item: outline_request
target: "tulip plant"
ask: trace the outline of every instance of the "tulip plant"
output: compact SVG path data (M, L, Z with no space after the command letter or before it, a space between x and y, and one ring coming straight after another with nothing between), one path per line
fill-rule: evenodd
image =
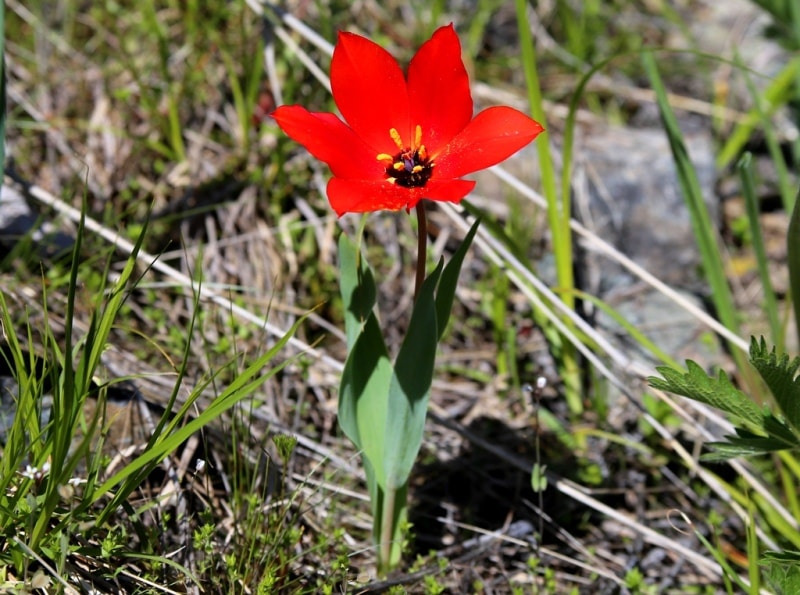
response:
M410 474L421 444L437 348L449 318L461 264L477 228L477 222L447 265L442 262L426 277L427 232L424 199L457 203L473 189L476 182L462 179L464 175L495 165L534 140L544 130L540 124L511 107L492 107L474 115L468 75L463 64L459 39L452 25L439 28L410 61L406 74L388 52L368 39L351 33L339 33L331 64L331 88L342 119L333 113L314 113L298 105L280 107L272 113L281 130L330 167L332 176L327 186L327 196L335 213L416 210L419 233L414 305L406 335L392 364L375 309L377 293L374 277L361 251L361 233L355 241L342 234L339 241L340 285L344 305L348 354L339 390L339 425L361 454L371 500L379 572L389 571L399 563L407 514L407 488Z

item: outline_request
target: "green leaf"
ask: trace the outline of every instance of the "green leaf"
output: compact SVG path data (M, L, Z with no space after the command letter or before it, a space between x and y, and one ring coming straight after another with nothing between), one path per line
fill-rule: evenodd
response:
M531 487L535 493L539 493L546 490L548 483L546 472L547 467L538 463L535 463L532 468L531 475Z
M339 239L340 275L340 287L345 313L345 325L348 347L348 355L340 382L338 417L340 427L361 452L365 462L373 507L378 500L378 486L385 486L383 429L387 418L387 402L392 373L392 367L379 324L373 310L376 300L377 291L373 275L358 246L343 233Z
M771 586L778 595L786 595L800 593L800 552L792 551L784 551L780 552L766 552L760 561L760 564L766 567L766 576Z
M800 444L796 436L792 433L790 428L780 419L769 413L765 415L763 428L766 432L767 436L751 432L743 428L735 428L736 434L725 436L726 442L712 442L707 444L716 452L705 455L701 459L708 461L722 461L737 457L755 456L786 449L797 448Z
M340 384L338 417L340 427L360 450L362 455L371 463L377 484L386 488L386 476L384 468L385 439L384 428L387 422L387 403L393 376L392 366L375 315L371 312L347 357Z
M752 435L754 437L741 439L735 436L725 436L728 442L711 442L707 443L708 447L712 448L714 452L706 454L701 457L703 461L724 461L732 458L741 457L746 457L762 455L787 448L782 442L767 437Z
M800 363L800 357L796 357L790 361L789 356L785 354L778 355L775 348L768 349L766 342L763 337L759 340L751 338L750 361L762 377L770 389L783 414L794 430L800 429L800 380L796 378Z
M764 450L752 447L735 445L727 442L710 442L706 445L714 451L703 454L700 458L701 461L706 462L718 463L725 462L733 458L753 456L765 454Z
M438 340L444 333L450 317L459 275L464 258L472 242L480 224L480 219L477 219L462 242L458 249L443 270L436 296L436 312L438 328Z
M414 308L407 333L397 357L389 390L388 405L385 429L386 447L384 458L387 486L396 490L406 483L421 444L433 374L438 337L437 317L434 291L442 272L443 261L438 266L422 285Z
M774 416L771 412L766 412L763 420L762 427L766 434L785 443L787 448L795 448L800 446L797 435L783 418Z
M344 306L345 328L347 339L348 351L352 350L353 346L361 331L363 325L375 306L377 291L373 275L359 248L346 234L342 233L339 239L340 277L340 290Z
M789 273L789 283L791 294L793 297L792 301L794 317L798 340L800 342L800 201L796 197L794 207L791 214L787 235L787 266Z
M760 408L746 395L734 387L725 373L721 371L716 378L709 376L697 363L687 359L687 372L683 373L672 368L664 366L655 368L664 378L653 377L647 378L651 387L681 395L699 401L735 416L740 419L757 427L761 427L763 416Z

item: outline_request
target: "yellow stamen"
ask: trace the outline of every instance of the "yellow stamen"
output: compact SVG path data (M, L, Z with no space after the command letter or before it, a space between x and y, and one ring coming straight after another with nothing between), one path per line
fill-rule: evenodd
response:
M418 173L424 169L422 165L416 165L411 169L412 174L414 174Z
M397 171L402 171L405 167L405 166L404 162L400 161L394 163L392 167Z
M381 153L376 156L377 161L387 161L391 162L393 160L393 156L385 153Z
M402 142L401 137L399 133L396 128L391 128L389 132L390 136L397 146L401 151L405 148Z
M423 161L427 159L428 156L426 147L423 145L419 145L417 152L419 159L423 160Z
M390 178L387 178L387 181L392 184L395 184L397 179L392 177L388 177Z
M420 125L416 125L415 132L415 136L414 147L421 147L422 131L422 129Z

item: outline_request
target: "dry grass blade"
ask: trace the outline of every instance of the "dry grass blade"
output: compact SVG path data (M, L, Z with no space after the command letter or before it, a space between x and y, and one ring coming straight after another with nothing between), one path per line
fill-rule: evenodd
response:
M750 347L746 340L733 333L706 312L689 302L675 291L656 277L574 219L570 221L570 228L585 241L590 249L611 259L624 267L638 278L678 304L693 316L714 331L724 337L744 351ZM532 189L500 166L495 166L490 170L501 180L543 209L546 205L545 199Z
M688 468L702 477L704 482L722 499L732 506L743 521L748 518L747 512L734 501L724 486L717 481L713 475L699 465L695 456L686 450L666 427L646 412L631 388L625 381L607 367L598 356L564 326L560 324L560 320L538 295L548 296L548 303L559 309L561 313L572 318L574 324L590 337L619 368L643 381L653 373L651 369L631 359L612 347L598 331L590 326L572 311L564 307L560 300L535 276L524 268L493 236L480 229L475 243L484 250L489 258L502 265L513 267L506 270L511 280L531 301L534 307L547 315L562 333L573 341L580 352L591 362L595 369L607 378L629 401L682 459ZM736 460L730 462L731 466L760 494L768 500L790 525L797 526L798 522L793 516L748 469L748 463ZM713 419L720 428L731 428L730 424L710 409L690 400L680 406L660 391L653 391L678 412L687 406ZM455 207L444 205L444 210L455 224L464 230L468 229L469 223ZM698 421L696 416L687 415L683 418L708 439L715 438ZM759 536L774 547L774 543L762 530ZM608 512L609 508L602 505L597 511ZM540 294L531 291L527 283L531 284Z
M234 303L230 299L195 281L188 276L162 262L155 256L143 251L138 254L138 260L146 266L165 275L180 286L197 292L202 299L218 304L238 317L275 337L281 337L286 334L284 330L276 327L262 316L253 313ZM29 185L26 190L33 198L58 212L74 223L80 220L81 215L78 210L36 185ZM132 254L133 244L114 230L109 229L88 216L85 223L86 229L95 233L124 254ZM293 336L288 343L294 349L320 361L334 371L338 372L343 369L343 364Z

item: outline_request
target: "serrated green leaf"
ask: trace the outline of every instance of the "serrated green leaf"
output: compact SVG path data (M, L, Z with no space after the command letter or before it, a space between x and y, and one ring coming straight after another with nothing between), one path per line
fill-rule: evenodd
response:
M735 428L736 434L725 436L726 442L713 442L706 444L716 452L703 455L702 460L709 461L720 461L738 457L755 456L786 449L798 447L798 440L787 426L770 414L764 418L770 422L763 427L769 432L767 436L756 434L740 427ZM770 433L769 429L775 430Z
M687 397L699 401L728 413L749 424L759 428L762 424L762 413L760 408L746 395L734 387L725 373L721 371L716 378L709 376L698 364L688 359L686 363L687 369L686 373L664 366L655 368L664 378L652 377L648 378L648 382L652 387Z
M711 442L706 445L715 451L703 456L701 460L713 461L726 460L732 458L762 455L796 446L796 442L789 444L775 437L755 434L741 428L736 428L736 435L725 435L726 442Z
M753 449L753 454L763 454L780 450L787 448L787 446L784 442L773 437L763 436L746 433L744 435L730 436L725 436L729 444L733 446ZM737 433L741 430L737 429Z
M800 444L800 440L783 418L776 417L771 412L767 412L764 417L762 427L766 434L785 443L785 448L797 448Z
M421 445L434 366L438 337L437 318L434 292L444 266L441 262L424 282L419 292L407 333L397 357L389 391L385 436L386 441L385 460L387 486L398 488L406 483Z
M710 442L706 444L712 451L701 456L700 460L704 462L724 462L734 458L762 455L770 451L766 451L757 447L742 445L737 445L726 442Z
M797 442L791 434L788 442L780 437L767 434L755 433L740 427L735 427L736 436L726 436L727 439L733 443L740 444L761 444L768 445L769 450L776 450L790 448L796 446Z
M754 336L751 340L750 355L750 361L762 377L772 393L781 411L795 431L800 429L800 381L797 377L797 373L800 368L800 356L791 360L787 354L777 354L775 347L769 348L763 337L759 341Z
M448 324L460 272L463 261L480 224L480 219L477 219L472 226L456 252L443 270L436 295L436 312L438 328L438 340L442 337Z
M777 595L793 595L800 592L800 553L792 551L785 551L783 552L766 552L760 561L760 564L766 567L766 574L769 584Z
M800 551L792 550L783 550L779 551L765 551L760 562L768 562L791 563L800 565Z

